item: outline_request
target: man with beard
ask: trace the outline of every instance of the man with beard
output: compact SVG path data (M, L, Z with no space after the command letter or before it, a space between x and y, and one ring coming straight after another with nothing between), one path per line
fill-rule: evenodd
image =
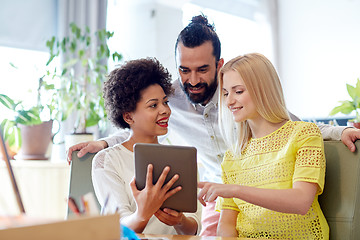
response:
M191 22L180 32L176 42L175 49L176 61L179 73L179 79L173 82L174 94L169 98L169 102L172 112L169 124L170 139L173 132L188 144L197 148L200 173L200 180L203 181L221 183L221 164L226 147L218 125L218 103L219 93L217 77L217 73L224 63L224 59L220 58L221 50L221 45L213 25L209 24L205 16L202 15L193 17ZM327 125L321 125L320 128L324 139L341 140L348 146L351 151L355 151L355 146L353 142L360 137L360 131L352 128L338 127L334 127ZM80 150L79 157L83 156L86 152L97 152L109 146L112 146L123 141L127 138L128 134L122 132L115 136L96 141L81 143L69 148L68 155L69 161L71 161L71 153L76 150ZM217 225L219 218L219 213L215 211L215 201L202 208L202 230L200 235L205 236L215 236ZM295 118L292 120L299 120Z

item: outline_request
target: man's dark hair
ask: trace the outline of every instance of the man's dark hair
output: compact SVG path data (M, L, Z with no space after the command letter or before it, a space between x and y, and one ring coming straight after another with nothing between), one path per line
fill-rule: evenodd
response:
M213 54L215 57L217 63L220 59L221 53L221 44L217 34L216 34L214 25L208 23L208 18L204 15L199 15L193 17L191 21L180 33L176 41L175 48L175 57L177 49L179 43L182 43L185 47L192 48L197 47L201 45L207 41L211 41L213 48Z
M152 85L157 84L161 86L167 96L172 93L171 80L171 76L167 69L163 67L157 59L153 58L147 58L145 59L141 59L129 61L120 67L114 70L109 74L108 79L104 84L103 93L105 104L109 119L118 127L123 128L128 128L130 127L128 123L124 121L123 114L127 112L131 112L135 110L137 104L141 97L141 91Z

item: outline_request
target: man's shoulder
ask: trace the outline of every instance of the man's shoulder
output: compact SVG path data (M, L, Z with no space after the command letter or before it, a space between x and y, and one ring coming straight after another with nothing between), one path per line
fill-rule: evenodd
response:
M295 128L300 129L310 129L308 128L312 129L313 128L318 129L317 125L315 123L303 121L291 121L291 122L294 126Z
M180 80L178 79L172 81L172 86L174 90L174 93L169 97L172 98L176 98L181 97L186 94L182 91L182 87L180 83Z
M170 107L175 107L175 108L179 107L183 107L185 105L191 104L183 90L179 80L177 79L171 83L174 90L173 95L172 93L169 97Z
M314 135L321 136L321 133L318 127L315 123L302 121L292 121L290 122L292 126L292 127L294 130L295 135L299 136Z

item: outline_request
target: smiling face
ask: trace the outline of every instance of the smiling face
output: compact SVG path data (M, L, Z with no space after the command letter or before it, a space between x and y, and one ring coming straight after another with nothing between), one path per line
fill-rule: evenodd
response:
M153 84L146 88L141 91L141 99L137 102L135 111L128 113L124 113L124 120L129 123L134 135L138 138L155 138L158 136L166 134L168 130L168 122L171 112L171 111L168 105L168 99L161 86L157 84Z
M254 120L260 117L259 113L258 113L255 105L250 95L242 78L239 73L233 70L231 70L224 73L223 78L223 83L222 94L225 104L233 114L234 121L238 122L242 122L246 120Z
M216 60L213 54L213 47L211 41L207 41L201 45L197 47L191 48L186 47L180 42L177 49L178 53L177 56L177 60L178 68L183 90L186 94L191 102L196 103L206 104L213 96L216 90L217 86L217 72L221 67L223 63L223 59L220 59L216 67Z

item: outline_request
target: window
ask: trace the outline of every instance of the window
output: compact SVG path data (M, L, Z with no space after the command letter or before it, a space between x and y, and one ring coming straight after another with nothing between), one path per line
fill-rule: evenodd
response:
M43 0L21 1L4 0L1 2L0 15L0 52L0 60L1 86L0 93L8 95L13 99L23 101L25 107L33 105L37 100L36 91L38 83L38 79L45 74L45 66L49 56L46 46L46 41L57 32L57 10L58 1L54 0Z
M0 46L0 71L2 76L1 81L1 93L9 96L15 100L19 100L23 101L24 107L36 104L37 98L36 92L38 85L38 79L45 74L45 66L49 56L48 52L27 50L23 49L6 47Z
M259 5L255 5L245 13L237 15L235 15L227 10L216 10L205 7L205 3L201 6L192 3L188 3L183 6L183 23L184 27L188 24L192 17L202 13L207 16L210 24L214 23L216 31L221 41L221 56L224 58L225 62L239 55L247 53L256 52L262 53L273 62L274 58L272 43L272 38L270 25L266 20L265 14L261 13ZM246 7L245 3L243 3L245 8Z

